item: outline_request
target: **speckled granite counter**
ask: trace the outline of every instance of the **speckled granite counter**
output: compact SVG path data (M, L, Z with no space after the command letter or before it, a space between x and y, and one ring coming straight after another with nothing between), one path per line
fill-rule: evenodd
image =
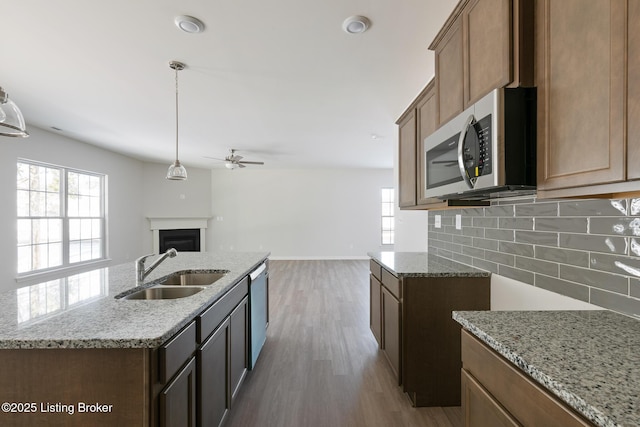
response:
M134 300L114 299L115 296L135 286L135 267L133 262L93 271L50 282L0 293L0 303L4 309L0 312L0 348L154 348L159 346L267 258L270 253L245 253L237 252L223 253L207 252L203 253L181 252L174 258L165 259L147 278L144 286L175 271L193 269L221 269L230 271L227 275L197 294L185 298L160 300Z
M369 252L368 256L375 260L391 273L397 277L488 277L492 273L462 264L425 252Z
M597 425L605 427L640 425L640 321L608 311L564 311L534 312L520 311L516 312L454 312L452 317L466 329L521 369L553 394Z

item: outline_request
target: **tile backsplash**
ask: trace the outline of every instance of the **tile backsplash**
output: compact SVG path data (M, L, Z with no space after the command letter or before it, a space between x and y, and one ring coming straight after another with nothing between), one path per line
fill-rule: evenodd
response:
M464 208L429 212L428 237L430 252L538 287L619 312L640 317L640 199L598 200L542 200L528 198L495 200L490 207ZM440 215L441 227L436 229L436 215ZM459 214L460 228L456 228L456 218Z

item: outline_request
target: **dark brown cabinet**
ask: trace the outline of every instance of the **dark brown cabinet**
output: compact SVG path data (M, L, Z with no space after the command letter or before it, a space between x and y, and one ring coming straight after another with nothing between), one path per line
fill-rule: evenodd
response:
M160 394L160 427L196 427L196 364L195 357L192 357L180 372L175 377L163 390Z
M490 306L490 277L421 277L403 276L399 278L372 259L370 263L371 307L371 329L395 377L415 406L460 406L460 326L451 318L451 312L457 310L488 310Z
M219 426L223 424L244 379L248 368L248 326L249 322L248 299L248 280L244 279L212 306L198 317L200 326L199 334L203 343L197 351L198 369L198 425L203 426Z
M230 330L229 337L229 361L230 365L229 369L230 385L229 395L232 405L248 370L249 358L249 337L247 333L249 322L248 297L241 302L231 314L229 320L229 326Z
M198 390L199 408L199 425L216 427L222 424L230 408L230 402L228 398L228 358L227 353L229 337L229 320L228 317L198 350L198 363L200 374L200 378Z
M384 287L381 287L382 304L383 336L381 347L399 384L401 384L401 313L399 300L395 298L391 292Z

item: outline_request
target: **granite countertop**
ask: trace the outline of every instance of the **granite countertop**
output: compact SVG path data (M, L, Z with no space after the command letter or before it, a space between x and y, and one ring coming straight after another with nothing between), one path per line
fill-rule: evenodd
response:
M492 273L424 252L369 252L368 255L383 266L387 270L395 276L399 278L404 277L489 277Z
M197 294L185 298L160 300L136 300L116 299L115 296L135 287L135 266L133 262L95 270L47 282L0 293L0 303L4 309L0 313L0 349L59 348L155 348L159 346L193 319L205 308L220 297L267 258L270 253L214 252L181 252L176 257L166 259L146 279L142 287L151 286L153 282L176 271L199 269L229 270L228 274ZM147 266L154 262L152 258L147 260Z
M640 426L640 322L635 319L604 310L593 311L521 311L453 312L453 318L470 332L517 366L554 395L598 426L608 427L619 426Z

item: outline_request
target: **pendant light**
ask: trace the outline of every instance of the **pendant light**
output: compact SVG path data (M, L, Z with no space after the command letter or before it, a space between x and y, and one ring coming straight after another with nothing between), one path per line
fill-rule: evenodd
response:
M0 136L19 137L26 137L30 135L26 131L26 125L22 113L13 101L9 99L8 95L1 86L0 89Z
M170 61L169 66L175 71L176 91L175 112L176 110L176 157L175 161L169 168L167 174L166 179L173 180L187 180L187 172L185 168L181 164L178 157L178 129L179 131L178 122L178 71L185 69L185 64L177 61Z

